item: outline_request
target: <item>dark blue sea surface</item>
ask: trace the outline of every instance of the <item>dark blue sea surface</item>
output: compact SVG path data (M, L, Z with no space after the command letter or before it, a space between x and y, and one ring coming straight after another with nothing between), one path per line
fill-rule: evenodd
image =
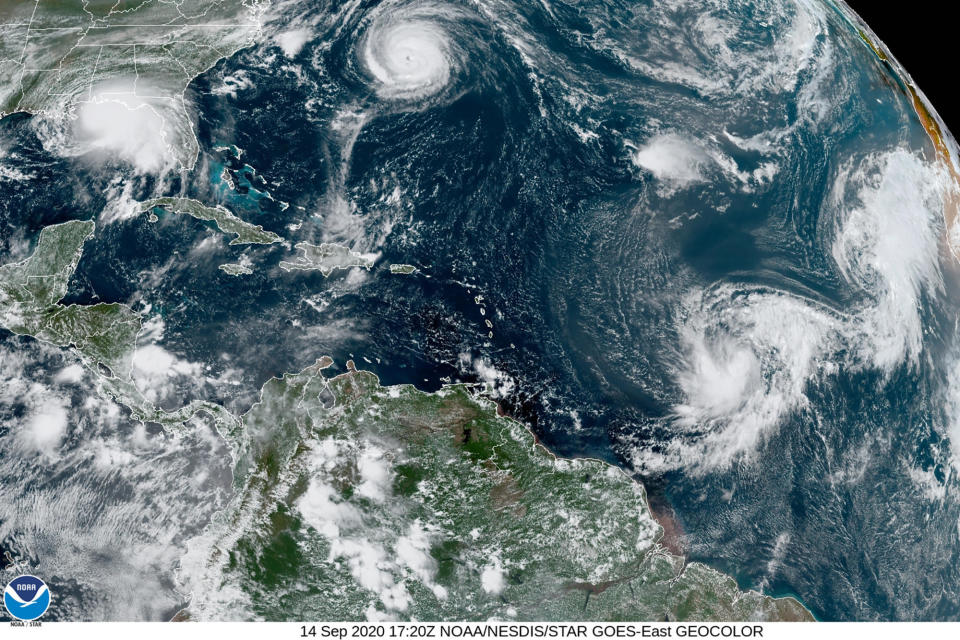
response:
M712 13L691 2L665 12L659 3L597 2L577 9L562 3L497 4L504 25L470 5L435 13L451 42L448 84L414 101L379 94L361 63L363 37L383 12L404 10L404 3L368 3L351 15L336 3L320 3L289 19L314 24L312 38L291 60L269 41L237 53L194 81L187 94L197 111L201 156L195 169L165 181L129 176L133 198L173 193L223 205L291 242L264 246L232 246L209 224L179 214L102 223L85 249L66 302L124 302L164 322L160 346L186 361L203 364L206 378L231 377L232 386L178 379L165 407L207 397L241 413L252 405L263 382L330 354L341 369L350 357L388 384L411 383L431 391L452 380L488 381L505 412L531 425L543 442L560 455L600 457L637 473L664 515L676 521L684 554L735 576L742 587L797 597L821 619L960 619L960 506L949 438L951 374L956 358L956 270L942 251L936 276L924 281L925 248L903 263L904 277L883 270L894 224L848 236L857 245L846 268L837 241L857 208L885 217L884 199L912 193L906 185L872 201L868 195L913 166L932 166L933 150L902 85L831 6L818 4L810 54L771 54L806 9L740 2ZM0 140L28 159L36 180L4 189L0 204L0 241L5 250L35 239L43 225L96 216L105 208L116 170L56 157L38 145L26 116L0 120ZM279 268L298 242L336 242L380 256L371 271L287 272ZM916 352L911 350L910 314L885 325L892 290L923 326ZM761 433L716 449L713 437L741 428ZM254 273L235 278L217 268L244 255ZM723 46L692 27L717 20ZM765 389L760 420L750 411L753 388ZM745 390L725 391L736 372L752 376ZM878 354L888 338L904 353L882 362ZM692 426L677 417L689 406L699 406L701 421ZM390 263L415 265L414 275L390 274ZM220 90L237 73L246 79L233 93ZM882 256L859 278L858 264ZM696 360L701 342L714 360Z

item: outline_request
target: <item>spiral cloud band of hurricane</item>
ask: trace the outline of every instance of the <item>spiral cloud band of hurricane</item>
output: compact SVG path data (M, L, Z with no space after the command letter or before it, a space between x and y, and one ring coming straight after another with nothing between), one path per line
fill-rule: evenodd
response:
M833 222L831 253L841 277L863 293L859 309L839 312L788 293L735 284L720 284L707 290L693 292L685 302L685 320L679 330L682 354L674 366L676 382L687 398L676 406L671 422L683 436L661 451L635 449L632 464L649 473L685 467L697 474L728 465L751 452L790 413L805 405L805 386L826 380L841 367L852 369L872 368L886 374L904 362L915 365L923 345L923 296L934 297L942 288L939 258L944 197L953 186L941 170L914 154L899 149L852 160L839 169L833 188L823 203L823 214Z
M960 619L960 216L958 149L949 131L884 45L843 2L804 0L525 1L521 0L225 0L193 15L185 3L143 2L98 16L67 3L38 3L38 16L63 30L1 25L31 42L25 65L0 50L0 63L24 78L0 105L16 110L0 122L0 423L0 553L58 585L55 616L103 619L268 619L289 613L274 604L295 601L307 617L526 619L556 604L556 617L629 617L651 584L682 588L695 566L715 577L689 603L721 585L738 605L797 593L796 611L825 619ZM532 501L567 469L583 512ZM508 450L542 454L536 471L489 462ZM512 429L520 449L502 448L475 420ZM666 557L676 572L651 582L645 568ZM449 524L479 495L466 528ZM612 535L638 514L642 525L631 535ZM622 484L627 493L596 493L607 479ZM572 474L602 459L606 473ZM437 512L417 511L439 498L449 503ZM550 553L564 556L538 574Z
M406 6L387 3L369 20L361 39L359 55L376 88L377 95L386 100L412 102L421 101L444 90L459 72L458 49L453 39L456 35L447 32L443 22L456 19L455 10L445 6L431 4Z

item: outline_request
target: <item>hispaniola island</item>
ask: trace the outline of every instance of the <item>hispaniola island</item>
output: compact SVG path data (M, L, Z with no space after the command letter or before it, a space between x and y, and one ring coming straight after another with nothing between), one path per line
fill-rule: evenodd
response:
M960 148L933 105L870 27L838 0L0 0L0 582L7 587L0 620L89 621L811 622L960 620Z

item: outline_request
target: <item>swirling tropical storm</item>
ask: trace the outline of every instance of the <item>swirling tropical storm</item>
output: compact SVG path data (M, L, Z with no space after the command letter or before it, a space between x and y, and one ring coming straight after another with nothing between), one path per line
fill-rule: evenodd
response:
M4 583L21 572L42 577L53 595L47 619L698 619L955 620L960 618L960 262L958 148L931 104L870 29L842 2L402 0L198 0L192 4L94 2L5 2L0 7L0 538Z

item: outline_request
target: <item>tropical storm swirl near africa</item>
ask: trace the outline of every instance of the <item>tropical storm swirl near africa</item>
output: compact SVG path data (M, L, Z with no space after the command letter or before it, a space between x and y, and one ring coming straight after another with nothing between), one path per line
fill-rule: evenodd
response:
M764 1L262 0L0 1L0 567L10 616L22 620L42 603L44 620L313 620L592 621L957 620L960 616L960 166L954 139L925 95L870 28L846 4L817 0Z

